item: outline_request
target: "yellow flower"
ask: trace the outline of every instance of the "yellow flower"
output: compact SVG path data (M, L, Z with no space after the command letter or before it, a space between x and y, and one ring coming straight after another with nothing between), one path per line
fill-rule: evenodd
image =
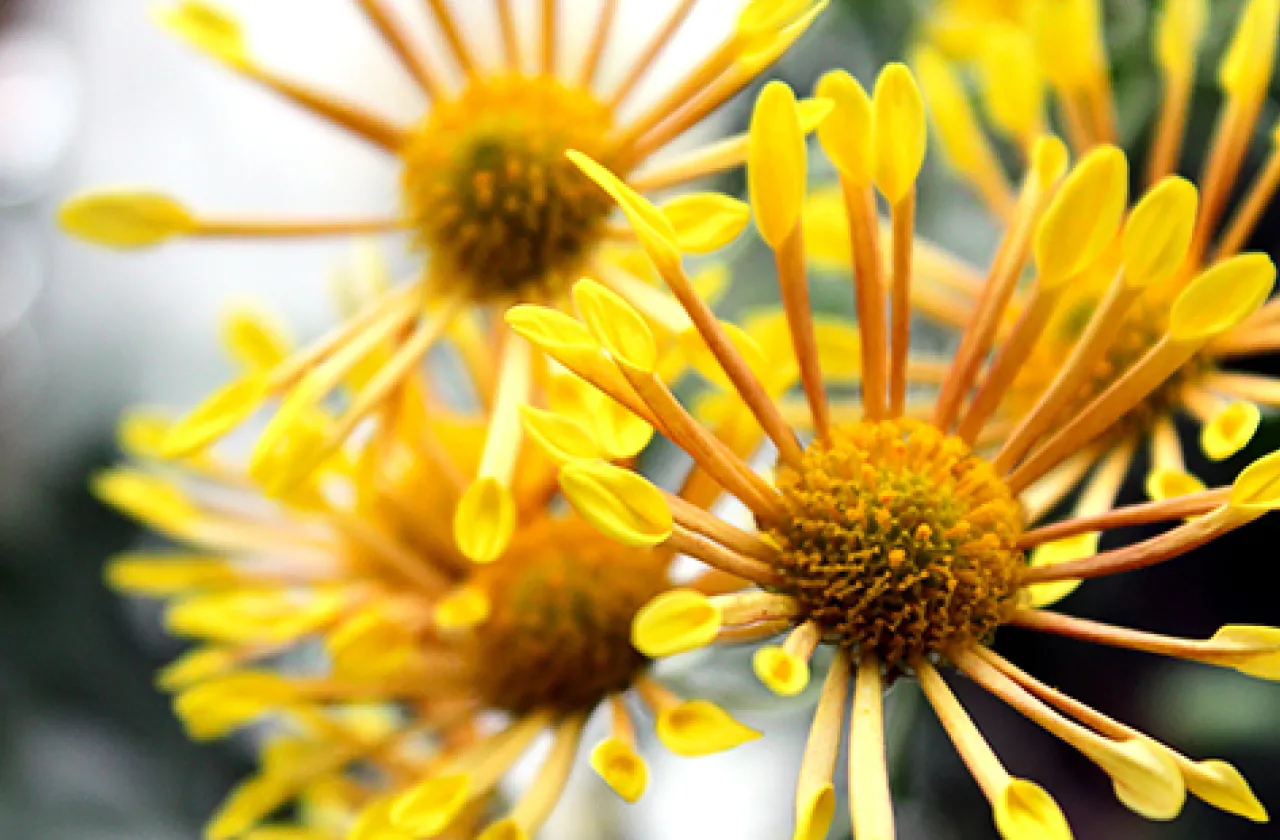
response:
M1132 256L1116 241L1113 255L1074 279L1051 315L1028 363L1019 371L1000 414L1004 423L1038 415L1013 434L1012 457L1020 457L1056 417L1076 413L1153 349L1167 330L1171 303L1195 276L1238 255L1280 186L1280 152L1273 150L1232 217L1225 217L1271 81L1280 21L1280 1L1247 0L1217 73L1224 100L1205 162L1193 185L1170 176L1178 167L1208 10L1207 0L1163 0L1154 22L1153 57L1163 80L1163 101L1146 156L1147 219L1132 207L1132 225L1165 227L1165 252L1148 255L1159 264L1134 277ZM1021 18L974 23L982 49L955 64L943 56L955 51L920 45L914 57L938 141L950 165L972 186L1006 228L1004 251L1015 240L1026 197L1014 193L966 91L975 87L985 122L1015 150L1015 167L1032 176L1036 151L1052 118L1062 124L1076 156L1117 140L1114 102L1097 0L1028 0ZM1180 416L1199 422L1201 450L1212 460L1223 460L1242 450L1259 426L1261 410L1280 405L1280 382L1269 376L1223 369L1238 358L1280 350L1274 303L1215 337L1192 355L1163 384L1117 419L1111 430L1064 465L1051 502L1073 487L1094 462L1113 463L1093 477L1099 493L1115 495L1127 464L1143 445L1149 445L1151 469L1145 485L1154 500L1203 488L1189 473L1174 422ZM933 314L959 327L988 316L994 285L953 283L919 292L934 297ZM1027 296L1014 292L1010 312L1026 312ZM1149 238L1137 230L1124 247L1131 249ZM1175 230L1164 224L1166 212L1183 219ZM1072 373L1058 374L1065 359Z
M1180 259L1170 241L1187 239L1181 207L1190 185L1157 186L1126 219L1127 166L1122 151L1100 146L1067 171L1065 151L1055 139L1041 143L1019 205L1018 236L1002 249L991 284L991 303L971 325L932 400L906 401L915 181L922 160L923 107L909 71L895 64L884 69L870 97L843 74L825 81L836 107L820 138L838 164L851 147L872 150L863 164L839 167L849 218L859 304L863 406L833 404L807 299L801 202L806 166L794 98L780 82L762 92L752 124L751 201L776 259L791 349L771 348L766 357L794 356L815 436L805 444L786 421L774 389L690 288L675 245L651 220L655 211L603 168L576 154L573 158L621 203L659 268L712 353L736 400L728 413L777 446L778 463L767 480L746 466L749 434L730 441L694 421L650 373L636 335L601 340L614 370L578 359L550 335L524 330L547 353L637 412L692 456L698 468L755 514L756 532L717 519L706 507L670 501L671 533L660 543L741 580L741 591L715 595L681 589L662 594L642 609L632 630L637 649L658 658L717 642L761 640L789 630L783 643L756 651L755 669L766 685L787 696L803 690L817 645L835 648L797 784L795 838L822 838L833 816L832 775L848 705L854 835L881 840L894 836L882 727L882 690L899 677L915 676L991 805L996 828L1005 838L1068 838L1068 822L1046 791L1007 772L950 691L940 671L952 666L1087 757L1112 779L1119 800L1144 817L1167 820L1180 813L1187 791L1219 808L1261 822L1268 816L1241 776L1227 763L1194 760L1038 681L991 648L998 627L1027 629L1230 668L1265 679L1280 680L1280 628L1227 625L1206 641L1171 638L1068 616L1047 608L1081 580L1129 571L1172 559L1280 506L1280 454L1268 455L1243 471L1232 486L1114 510L1095 500L1069 521L1032 527L1033 486L1040 479L1104 433L1208 343L1256 311L1272 289L1276 269L1263 254L1227 258L1182 286L1164 314L1168 324L1151 351L1108 381L1084 407L1055 416L1017 457L1010 457L1011 435L988 422L1030 354L1065 286L1102 263L1121 277L1117 298L1146 283L1171 283ZM629 523L657 521L657 511L634 511L635 488L619 486L613 497L604 486L574 499L584 517L625 539ZM1096 535L1115 526L1160 522L1182 523L1156 538L1098 553ZM1017 324L1000 336L1001 304L1033 256L1037 276ZM888 269L878 258L880 233L872 209L877 190L892 208ZM529 307L508 314L511 321L528 324L553 313ZM964 400L988 355L995 358L970 401ZM1096 336L1108 314L1103 306L1086 327Z
M608 223L610 204L563 156L567 148L583 149L626 175L631 188L659 192L738 165L746 155L746 138L730 138L650 164L650 160L750 82L803 34L828 0L748 0L738 13L730 32L686 76L644 108L634 108L633 96L698 2L681 0L652 35L637 39L639 50L620 80L605 84L598 79L602 58L636 35L617 31L618 0L601 2L584 54L570 55L562 29L570 8L558 0L535 3L536 44L524 43L513 2L498 0L495 11L502 47L500 55L483 55L480 33L466 33L450 0L429 0L429 19L447 47L446 56L426 55L419 34L389 0L359 0L360 10L431 103L416 124L405 126L279 73L252 52L249 35L232 15L200 0L182 0L159 7L156 18L167 31L234 72L383 150L400 164L401 206L380 218L260 219L208 214L157 192L96 192L73 199L61 211L64 228L89 241L120 248L146 248L178 238L308 237L405 230L424 268L412 284L384 292L327 337L245 375L213 395L173 430L165 449L172 455L195 453L249 417L272 396L285 399L253 458L253 472L270 476L269 493L283 493L335 451L359 424L392 402L407 376L443 335L483 307L505 308L521 301L564 303L568 285L586 272L637 304L661 330L677 334L688 327L675 304L609 254L608 242L628 236ZM458 518L459 546L475 561L492 560L511 540L513 461L519 451L519 411L530 384L522 341L502 341L502 382L478 381L500 410L493 427L513 434L496 434L473 475ZM739 201L694 193L673 200L662 210L685 248L716 249L741 232L748 215ZM322 432L301 421L345 379L363 367L361 387L334 426ZM370 349L391 341L392 351L370 360Z
M178 551L120 556L107 569L110 583L124 592L167 600L167 629L198 644L158 677L193 738L218 738L258 720L274 722L258 774L238 785L207 829L210 840L347 840L532 836L554 808L578 752L584 720L601 704L612 708L611 732L590 751L590 764L621 797L634 802L647 787L647 766L638 751L630 706L638 700L654 714L660 739L680 755L703 755L758 737L711 703L683 701L648 675L649 659L631 644L630 627L642 605L671 588L666 575L673 549L660 546L672 527L667 498L624 467L650 439L651 427L568 375L546 371L519 418L537 443L512 464L511 544L490 562L476 565L458 549L453 536L454 513L478 464L486 458L502 412L490 404L459 412L436 395L458 379L432 381L417 372L403 380L378 429L360 445L350 440L279 499L268 499L257 476L215 449L172 461L165 458L166 420L156 413L134 414L122 425L121 444L138 464L106 471L94 482L98 497L179 545ZM629 347L657 367L663 364L642 318L618 327L614 320L633 312L605 287L584 280L575 294L578 311L605 336L650 338ZM550 730L556 743L536 779L507 815L478 834L495 788L536 737ZM240 308L227 323L227 344L248 371L291 352L263 315ZM698 508L709 503L707 482L694 476L672 502ZM690 585L708 596L739 585L736 579L712 571ZM301 807L298 825L260 825L292 801ZM318 406L301 415L303 427L325 431L335 418ZM562 493L581 514L560 512L553 502ZM621 548L593 525L628 541ZM387 339L373 353L392 352Z

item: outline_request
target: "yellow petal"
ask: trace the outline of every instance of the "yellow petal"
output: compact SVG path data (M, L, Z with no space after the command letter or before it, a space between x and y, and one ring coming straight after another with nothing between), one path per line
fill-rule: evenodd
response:
M654 433L654 429L644 420L611 399L601 394L592 418L595 435L604 454L611 459L629 459L638 455L648 444Z
M406 664L416 653L419 639L413 630L381 609L372 606L342 621L339 625L325 634L325 648L331 661L334 674L342 678L365 680L386 679L404 670Z
M1181 768L1188 791L1205 802L1223 811L1237 815L1258 823L1268 822L1268 813L1251 789L1248 783L1234 766L1219 760L1207 760L1196 762L1186 762Z
M743 323L744 338L755 339L747 359L761 379L769 383L779 382L783 374L798 375L798 368L791 359L795 357L785 313L772 311L765 314L753 314ZM853 383L860 379L862 369L860 333L857 328L841 320L815 315L813 319L814 333L823 376L831 383ZM705 375L700 358L690 362Z
M1092 757L1111 778L1116 796L1129 809L1149 819L1166 820L1176 817L1180 812L1185 801L1186 791L1179 769L1167 753L1142 740L1135 739L1111 744L1107 751L1095 753Z
M813 97L805 99L800 99L797 103L797 109L802 130L807 135L813 132L826 121L834 109L834 102L829 99L821 97Z
M1236 401L1227 406L1204 425L1201 431L1201 445L1204 452L1211 460L1220 461L1235 455L1247 445L1259 428L1261 421L1261 414L1258 406L1253 403L1244 401Z
M641 476L631 471L597 461L569 463L562 468L559 478L560 485L568 502L580 515L603 533L627 545L639 547L658 545L669 537L673 527L672 514L661 491Z
M1067 538L1038 546L1031 554L1031 567L1049 566L1086 558L1094 555L1097 551L1099 536L1096 532ZM1065 580L1050 583L1036 584L1027 587L1032 607L1045 607L1057 602L1073 592L1080 584L1081 580Z
M242 423L258 410L269 395L266 378L259 374L251 373L218 389L185 416L172 425L163 443L162 454L167 458L187 457L204 449Z
M270 825L253 828L240 836L240 840L331 840L332 835L319 828L289 825ZM393 835L387 835L381 840L411 840L411 838L397 837ZM353 834L348 840L362 840Z
M160 7L155 10L155 19L165 29L198 50L234 66L246 63L248 59L244 36L237 21L227 13L213 5L192 0L184 0L173 5Z
M1254 462L1238 475L1232 486L1229 503L1232 507L1250 512L1263 513L1280 507L1280 450L1265 456Z
M1247 0L1247 4L1240 15L1232 41L1225 53L1219 71L1219 82L1223 92L1239 96L1262 95L1271 77L1276 47L1277 31L1280 27L1280 0Z
M651 658L660 658L701 648L713 643L724 622L720 610L706 595L690 589L676 589L658 595L636 613L631 632L632 645L642 653Z
M295 693L287 681L278 675L270 672L253 671L236 673L197 685L179 694L175 701L175 710L194 740L206 740L221 737L271 710L281 708L294 699Z
M587 177L594 181L617 202L635 231L643 247L660 270L669 271L678 270L681 257L674 228L660 210L625 184L607 169L580 152L569 150L566 155Z
M815 88L815 95L832 102L834 106L830 115L817 127L818 138L826 154L842 174L853 183L864 184L870 181L871 142L873 117L871 99L859 82L844 70L831 70L821 77Z
M87 194L71 199L59 211L59 221L65 231L88 242L113 248L140 248L153 246L194 231L198 225L187 209L169 197L160 194L140 192L105 192Z
M529 840L529 834L518 822L510 818L504 818L492 824L479 834L476 840Z
M840 321L814 317L815 337L822 371L825 377L834 382L853 382L861 377L861 336L857 328Z
M1012 26L991 27L983 49L979 54L979 66L987 112L995 126L1015 139L1024 140L1036 134L1041 128L1044 109L1044 81L1038 66L1034 45L1025 30Z
M715 263L701 269L691 277L691 284L698 295L713 306L723 294L729 285L730 279L729 269L723 263Z
M1099 14L1099 0L1055 0L1029 4L1031 11L1031 28L1039 57L1039 63L1053 83L1064 90L1075 91L1087 85L1096 78L1104 66L1104 55Z
M1124 228L1123 245L1125 280L1130 287L1141 288L1161 283L1170 278L1183 265L1191 243L1198 204L1198 194L1194 185L1184 178L1174 176L1163 179L1142 198L1132 212Z
M232 647L211 645L192 649L186 652L176 660L163 668L156 674L156 685L163 691L176 692L212 678L226 674L240 663L241 659Z
M108 585L119 592L161 598L194 590L226 587L243 582L243 576L235 570L230 561L224 558L177 555L168 556L130 553L113 558L106 567L105 576Z
M1010 779L993 801L994 820L1003 840L1071 840L1072 834L1068 824L1058 805L1047 792L1034 783L1020 779Z
M1244 674L1269 681L1280 681L1280 628L1255 625L1228 625L1219 629L1209 641L1212 646L1232 650L1229 666Z
M394 825L391 819L390 813L395 800L388 798L381 798L364 805L345 840L416 840L418 839ZM349 810L344 799L340 812L344 819L348 816Z
M753 656L753 668L759 679L772 691L780 696L791 697L800 694L808 685L810 678L810 670L807 662L778 646L763 646L758 648Z
M129 409L120 421L117 431L117 436L120 447L128 457L139 459L163 459L163 443L172 425L170 418L160 413L142 409Z
M306 404L305 398L292 411L288 401L277 413L260 437L252 453L248 467L249 475L260 483L264 492L269 498L284 499L297 491L304 480L316 472L324 462L331 446L329 434L334 420L320 408ZM304 397L301 392L295 391L293 396Z
M599 391L576 375L557 371L552 371L546 386L546 398L548 406L553 413L566 417L587 429L591 426L598 399L602 396Z
M517 512L510 490L494 478L481 478L472 483L463 494L456 509L454 519L454 534L458 547L466 557L477 563L489 563L499 558L509 545L516 526Z
M579 423L558 413L522 405L520 410L523 427L527 435L557 464L578 460L591 460L601 458L601 449L591 433Z
M667 748L678 755L688 757L703 756L725 751L760 737L760 733L741 724L717 706L707 701L687 701L663 710L659 716L656 728L658 737Z
M798 4L799 12L775 32L762 34L758 37L753 37L739 29L739 54L736 61L736 70L744 78L754 78L761 74L804 35L817 17L829 4L829 0L805 0L804 4ZM774 5L787 5L775 1Z
M238 784L222 804L206 829L205 840L231 840L240 836L277 810L296 794L296 788L285 780L267 776L259 776L250 778Z
M606 738L597 744L593 749L590 756L590 765L619 796L629 803L633 803L639 800L647 787L648 773L646 764L630 745L617 738Z
M935 49L922 45L915 50L912 60L943 154L956 170L967 175L974 175L981 170L990 154L985 137L970 104L969 97L949 62ZM866 119L870 119L868 102Z
M471 782L467 774L455 773L435 777L418 784L395 799L390 812L390 822L397 828L416 836L434 837L442 833L453 823L467 803L471 794Z
M327 624L337 617L344 605L343 597L328 590L295 597L293 593L281 590L237 589L191 596L172 604L166 613L166 626L174 635L233 643L276 643L294 640Z
M228 312L222 320L222 341L232 357L250 373L262 373L278 365L289 355L292 344L281 325L259 307L239 306Z
M1182 470L1164 469L1153 469L1147 476L1145 488L1148 495L1153 501L1160 501L1200 492L1205 489L1204 483L1194 476Z
M834 816L836 800L833 787L829 782L806 793L796 804L796 822L793 834L793 840L825 840Z
M803 131L794 94L785 83L774 81L766 85L756 101L749 132L748 179L751 206L762 238L773 248L779 248L799 222L806 189L807 158Z
M1065 144L1054 135L1045 135L1037 138L1032 147L1030 158L1030 169L1036 183L1040 190L1047 191L1065 175L1070 159L1070 154Z
M658 354L654 337L643 317L622 297L593 280L584 277L575 283L573 289L573 300L580 317L595 340L615 358L645 373L651 373L656 365Z
M729 196L718 193L689 193L677 197L662 205L661 209L675 231L679 248L686 253L705 254L715 251L727 245L741 234L750 220L750 209L747 204Z
M1203 342L1234 327L1259 308L1268 297L1275 283L1276 270L1268 255L1257 253L1249 253L1236 256L1217 264L1201 274L1181 292L1171 307L1168 334L1174 340L1188 342Z
M1159 14L1154 33L1154 52L1156 60L1166 73L1177 78L1185 78L1190 75L1194 67L1196 53L1203 35L1207 14L1207 0L1165 0Z
M321 370L314 369L289 391L258 437L250 456L248 468L250 474L260 479L269 471L269 464L276 461L275 468L279 468L279 462L285 457L287 449L297 447L297 443L290 444L289 438L297 438L301 427L324 422L316 418L328 416L321 404L332 388Z
M92 480L92 490L99 500L148 527L176 537L185 536L200 517L199 510L176 485L163 479L139 471L123 468L116 468L99 473Z
M1070 173L1039 223L1036 235L1035 252L1041 283L1046 288L1054 287L1093 264L1113 242L1119 230L1126 207L1128 191L1128 165L1124 153L1114 146L1099 146L1085 156Z
M906 66L897 62L886 65L878 77L872 96L873 121L872 142L872 175L878 189L892 205L901 201L912 189L924 162L927 143L927 127L923 101L915 80Z
M579 352L584 351L595 352L600 346L583 324L565 313L545 307L529 304L521 304L511 308L506 312L505 319L515 332L535 345L549 352L562 349Z
M736 32L740 38L751 40L780 31L804 16L814 4L813 0L751 0L739 13L736 24Z
M464 585L455 590L443 599L436 607L434 616L437 627L446 631L463 631L472 629L484 623L489 617L492 607L490 600L484 591L476 587Z

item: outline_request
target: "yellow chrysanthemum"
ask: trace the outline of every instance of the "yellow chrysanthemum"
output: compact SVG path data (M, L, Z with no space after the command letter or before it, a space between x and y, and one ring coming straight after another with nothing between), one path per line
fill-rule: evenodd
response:
M1132 225L1165 228L1166 250L1148 258L1176 276L1171 280L1153 277L1151 266L1135 273L1132 256L1117 241L1109 258L1080 273L1062 292L1028 363L1018 372L1002 410L1001 421L1015 425L1005 460L1020 458L1057 417L1078 412L1158 344L1167 329L1171 304L1198 273L1231 259L1242 249L1280 184L1280 156L1274 150L1231 219L1224 217L1270 84L1280 28L1280 1L1247 0L1217 73L1224 101L1205 164L1194 185L1171 177L1180 156L1207 13L1206 0L1164 0L1155 19L1153 53L1164 82L1163 102L1147 156L1148 209L1144 217L1132 207ZM1027 0L1022 18L975 23L982 50L959 64L948 62L943 50L921 45L914 58L938 140L951 166L969 182L1011 232L1026 217L970 101L968 87L976 88L982 116L1027 171L1052 115L1057 115L1077 155L1116 141L1115 110L1097 0ZM1223 369L1238 358L1280 351L1279 306L1271 303L1215 338L1185 360L1174 375L1117 419L1112 429L1063 466L1057 488L1065 493L1098 461L1119 462L1091 479L1111 483L1098 491L1115 495L1129 459L1144 445L1151 447L1148 493L1156 500L1204 488L1188 470L1173 419L1186 415L1199 423L1201 449L1210 460L1223 460L1242 450L1258 427L1262 409L1280 405L1280 383L1271 377ZM933 286L934 314L960 327L989 319L992 305L1028 317L1028 296L992 284ZM995 298L1000 294L1013 296L1011 305ZM1165 216L1177 216L1179 225L1167 225Z
M717 642L762 639L790 630L783 643L756 651L755 669L766 685L787 696L804 689L812 652L822 643L837 650L822 692L797 787L795 838L825 837L833 809L832 778L847 705L851 704L851 798L855 836L881 840L894 836L882 727L882 692L893 679L915 676L990 802L1000 835L1017 840L1068 838L1071 830L1057 805L1039 786L1008 774L940 676L944 665L957 669L1083 754L1111 777L1119 800L1142 816L1166 820L1180 813L1187 791L1218 808L1261 822L1268 816L1238 772L1222 761L1196 761L1038 681L990 647L998 627L1023 628L1230 668L1265 679L1280 680L1280 628L1228 625L1206 640L1177 639L1076 618L1046 608L1080 581L1167 561L1280 507L1280 454L1257 460L1229 486L1116 510L1094 500L1076 519L1032 528L1035 483L1107 430L1207 344L1259 310L1274 285L1275 267L1263 254L1233 255L1181 286L1164 314L1167 326L1153 347L1084 406L1056 417L1019 457L1009 457L1010 438L987 424L1032 353L1064 285L1121 254L1122 278L1174 284L1186 240L1182 214L1158 212L1190 186L1157 186L1126 219L1127 168L1122 151L1102 145L1068 170L1065 149L1053 138L1042 141L1019 202L1018 219L993 268L992 298L1005 298L1033 255L1037 277L1016 326L998 338L1001 306L992 304L967 332L934 400L920 405L906 401L909 298L916 254L913 244L914 181L924 157L924 108L909 70L894 64L882 71L871 97L843 73L823 81L836 109L818 134L840 171L849 213L859 306L863 407L832 404L807 297L802 219L806 157L795 99L784 85L772 82L759 97L751 129L749 179L756 221L775 256L792 349L815 436L805 444L788 424L767 380L736 347L732 335L689 290L678 246L656 210L602 167L579 154L571 157L621 205L669 287L678 295L737 398L732 416L777 447L779 463L766 480L739 457L746 434L729 444L694 420L655 380L645 333L594 335L549 310L520 306L507 319L557 360L649 420L754 514L756 531L743 530L692 504L671 503L672 524L663 544L755 585L717 597L683 589L662 594L642 610L632 632L638 649L657 658ZM1158 537L1099 554L1096 536L1114 526L1187 520ZM872 209L876 191L892 207L888 270L878 257L880 233ZM630 504L624 495L578 499L588 520ZM994 357L968 406L962 401L991 350ZM1101 308L1087 326L1093 336L1108 314Z
M590 764L621 797L634 802L645 790L648 770L636 747L630 702L637 699L655 716L659 739L681 756L714 753L758 736L711 703L682 701L648 675L649 659L630 643L632 619L650 599L672 588L666 575L673 550L658 546L671 527L667 498L624 466L649 442L651 427L571 376L537 368L539 386L518 415L537 445L512 465L509 545L485 565L470 561L452 539L454 512L498 428L506 376L487 357L475 372L498 379L496 402L473 411L455 411L433 393L457 379L404 378L374 434L360 445L349 441L279 499L268 499L255 475L213 450L174 460L164 456L170 425L156 413L134 413L122 424L121 444L138 464L100 474L94 485L99 498L180 546L176 551L120 556L108 568L109 581L124 592L167 600L167 629L199 644L159 676L193 738L216 738L266 717L278 725L265 745L260 772L237 787L208 828L209 840L279 836L323 840L417 840L430 837L524 838L535 834L558 800L578 751L584 720L600 704L612 707L612 732L591 751ZM292 350L267 318L241 308L227 321L227 345L246 370L269 369ZM477 834L495 787L537 736L550 729L555 744L539 775L506 816ZM575 292L576 309L594 330L626 332L635 313L612 291L584 281ZM701 509L716 487L698 474L669 502ZM742 587L742 579L713 571L693 581L693 590L712 596ZM333 415L316 406L296 421L321 435L336 421ZM298 826L259 826L294 800L301 806ZM390 338L371 349L377 359L394 352ZM557 512L561 494L582 513ZM505 714L507 723L493 731L493 713ZM621 548L594 525L625 541ZM363 382L343 383L358 395Z
M271 477L267 489L278 496L335 451L358 424L387 406L412 370L464 311L530 301L564 305L569 283L588 272L674 334L688 328L676 305L607 254L609 240L627 237L609 226L610 205L564 157L565 149L582 148L626 175L632 189L658 192L737 165L746 157L746 138L736 137L645 165L773 62L803 34L828 0L750 0L736 8L733 28L686 77L641 110L629 109L635 91L699 1L680 0L617 83L598 83L601 58L620 41L614 26L619 0L601 0L585 55L567 56L561 28L570 9L558 0L536 3L536 47L523 42L511 0L493 3L503 48L501 56L482 56L447 0L425 4L461 79L452 84L391 0L357 0L360 9L431 102L416 125L401 125L280 74L254 55L239 21L201 0L181 0L158 9L162 27L233 71L369 142L397 159L401 168L402 206L382 219L286 221L210 216L153 192L97 192L72 199L61 212L63 227L86 240L120 248L149 247L181 237L217 238L343 235L404 228L425 266L417 283L388 291L331 335L217 392L173 430L166 448L173 455L196 453L275 396L287 398L254 453L252 470ZM520 436L496 435L461 501L457 535L464 552L480 562L498 556L510 540L511 476ZM662 209L686 248L710 251L739 234L749 215L740 201L693 193L672 200ZM322 436L298 422L348 374L366 361L370 348L390 340L394 346L335 425ZM528 378L513 372L505 382L497 428L519 430L518 407L526 402ZM521 342L504 342L503 370L522 367Z

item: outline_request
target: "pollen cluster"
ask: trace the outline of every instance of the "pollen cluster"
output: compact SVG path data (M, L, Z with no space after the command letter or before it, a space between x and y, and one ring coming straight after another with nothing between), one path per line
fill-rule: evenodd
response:
M1023 528L1018 504L988 463L972 453L964 442L917 421L899 420L835 426L827 443L817 439L807 447L799 469L780 464L776 483L788 507L785 524L768 531L780 550L787 591L799 601L802 614L817 624L825 639L857 652L873 652L889 670L919 657L942 653L949 646L986 640L1017 606L1018 577L1026 562L1015 543Z
M649 661L631 645L630 630L636 612L667 587L664 561L649 550L618 546L582 520L546 520L519 535L504 559L479 571L475 583L491 600L491 616L472 633L466 658L473 666L476 688L486 705L519 714L542 708L568 713L590 709L609 694L626 690Z
M431 255L431 281L439 292L463 288L474 303L554 296L576 277L591 246L602 236L610 207L607 197L564 157L567 149L577 149L607 164L613 160L609 136L614 124L612 111L587 91L571 88L554 78L511 74L475 79L459 96L434 108L403 148L403 198L406 216L416 245Z

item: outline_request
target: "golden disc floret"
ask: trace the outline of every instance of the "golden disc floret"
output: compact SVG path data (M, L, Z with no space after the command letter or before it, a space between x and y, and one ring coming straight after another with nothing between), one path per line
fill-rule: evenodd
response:
M565 158L565 150L576 149L612 160L609 136L614 126L613 112L588 91L568 86L554 77L510 74L475 79L459 96L434 108L401 149L403 202L411 236L418 247L431 255L430 279L441 292L463 286L475 302L504 301L560 293L580 272L585 256L601 237L611 206L606 197Z
M651 550L619 546L582 520L547 520L519 533L504 560L480 569L473 584L488 596L491 613L481 632L471 634L466 659L474 665L475 688L485 705L519 714L537 709L553 709L567 713L588 710L610 694L626 690L649 662L631 645L631 625L639 608L668 587L663 562Z
M780 550L780 565L788 584L783 589L797 599L803 616L815 622L826 639L857 652L874 653L889 669L954 646L983 642L1018 606L1018 579L1026 560L1015 544L1023 529L1020 507L991 466L957 437L945 435L932 426L908 419L834 426L828 442L818 438L807 447L799 469L780 464L776 479L788 512L784 521L767 532Z

